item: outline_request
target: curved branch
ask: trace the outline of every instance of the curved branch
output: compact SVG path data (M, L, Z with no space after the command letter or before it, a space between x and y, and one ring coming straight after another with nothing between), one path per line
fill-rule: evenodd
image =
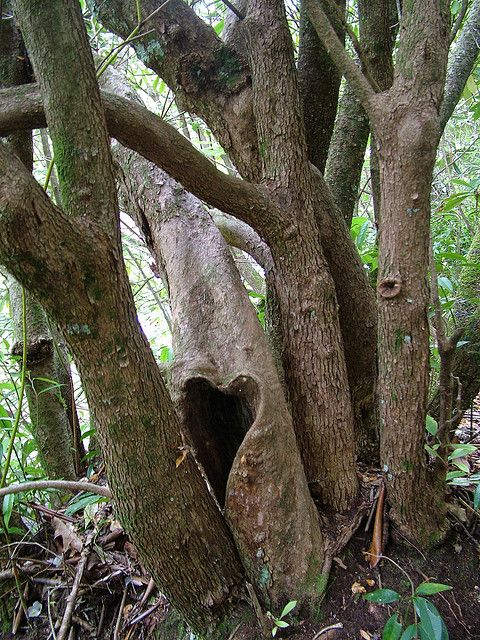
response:
M230 44L222 42L212 27L204 22L187 3L180 0L170 0L158 14L148 22L148 27L154 29L154 33L132 43L140 60L163 79L174 92L177 103L181 109L198 115L205 121L244 177L251 180L258 174L259 158L254 119L252 115L251 83L249 70L244 58ZM89 0L89 5L105 28L125 39L137 24L135 3L128 0ZM158 7L158 0L139 0L142 15L147 16Z
M457 41L455 48L450 56L447 73L444 96L440 111L440 119L442 131L444 129L456 106L460 98L466 83L471 73L476 61L480 47L480 0L474 0L468 16L461 33Z
M42 481L34 481L15 484L10 485L0 490L0 498L10 494L13 494L36 490L55 489L60 491L62 490L76 493L79 492L89 492L112 499L112 494L110 490L107 486L101 486L88 482L83 482L59 480L44 480Z
M270 270L273 266L272 258L270 250L268 246L251 227L234 217L217 210L214 210L210 212L216 226L227 243L231 246L240 249L248 254L265 270Z
M222 173L183 136L160 118L140 105L123 98L102 92L102 98L105 110L109 133L124 145L136 151L168 173L189 191L209 204L237 217L256 229L263 236L275 214L264 191L260 187L235 177ZM36 85L27 85L20 88L0 90L0 135L8 135L11 131L44 127L46 124L41 95Z

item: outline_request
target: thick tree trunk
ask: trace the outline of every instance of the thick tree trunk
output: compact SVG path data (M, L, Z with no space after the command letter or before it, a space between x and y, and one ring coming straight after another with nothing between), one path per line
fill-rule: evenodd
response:
M353 414L338 317L335 288L323 252L316 220L315 183L310 168L294 65L291 40L282 3L276 0L252 0L244 24L254 91L254 108L261 151L263 181L275 206L272 212L274 221L268 230L266 239L271 249L274 263L273 277L268 280L275 292L281 316L282 359L297 437L304 462L308 481L312 482L324 506L342 511L351 507L358 489L355 467L355 449L353 429ZM282 96L281 101L276 98L279 91Z
M394 519L424 544L428 543L430 535L440 530L444 515L440 493L437 498L428 488L426 458L424 449L426 409L429 375L429 327L427 315L429 300L429 288L427 278L429 242L430 188L436 145L430 134L431 126L428 121L419 122L414 114L405 113L400 123L389 114L385 117L378 136L381 171L381 220L379 238L379 269L378 292L379 318L379 384L382 462L387 470L387 494L395 510ZM410 134L415 128L419 133L416 140Z
M15 5L33 64L45 96L46 114L57 161L62 201L70 219L56 211L19 164L1 148L0 206L3 211L1 235L2 259L9 269L35 292L41 302L57 321L76 358L91 410L95 417L120 518L150 571L174 604L195 629L204 630L223 618L240 586L243 574L231 536L192 456L188 455L180 467L175 465L180 451L189 444L182 438L176 414L148 344L138 324L134 304L122 258L115 186L103 112L80 8L75 0L51 2L49 14L37 10L29 1L17 0ZM32 263L27 245L36 261Z
M267 341L224 240L200 201L186 192L170 177L140 156L117 145L115 155L121 171L121 191L123 203L136 221L155 257L163 264L168 281L172 310L174 361L170 380L184 430L189 433L196 452L219 504L225 511L249 578L271 607L295 597L306 606L318 597L317 586L324 557L324 547L316 510L311 499L296 442L292 422ZM105 80L107 88L125 95L129 93L118 74L112 71Z

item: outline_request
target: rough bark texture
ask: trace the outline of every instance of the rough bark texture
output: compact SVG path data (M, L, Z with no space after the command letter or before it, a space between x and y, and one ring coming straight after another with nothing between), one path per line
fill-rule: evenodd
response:
M175 462L185 444L174 409L157 365L138 322L119 247L95 223L84 220L72 221L55 209L17 160L0 146L0 260L24 285L31 289L59 324L77 361L105 454L110 483L121 520L155 579L177 608L194 627L204 629L224 616L230 598L237 590L242 578L242 570L229 532L191 454L176 469Z
M440 112L440 120L442 131L453 112L460 98L466 83L474 66L476 60L480 49L480 0L474 0L471 7L467 18L455 45L449 61L445 86L445 93Z
M154 254L163 263L168 281L172 310L174 361L171 374L171 382L179 414L216 497L226 514L249 577L270 606L281 606L282 601L296 597L306 604L317 597L317 585L323 561L323 542L316 511L310 495L295 438L292 421L265 336L241 281L228 247L202 204L162 171L141 157L117 145L115 153L122 174L121 189L124 203L137 222ZM105 80L109 89L124 93L126 89L117 73L110 72Z
M262 164L263 181L280 214L280 224L270 229L267 240L272 251L275 277L268 282L275 291L281 314L282 357L297 436L309 481L313 483L324 505L340 510L348 508L356 496L357 481L352 472L354 468L353 416L338 318L335 289L323 253L315 220L315 182L309 166L303 123L301 117L291 41L282 3L273 0L255 0L250 3L244 25L254 89L254 106ZM283 100L277 100L278 91Z
M154 33L132 43L140 59L166 81L174 92L179 106L203 118L234 162L241 174L248 178L257 176L259 161L252 110L250 77L246 63L228 44L223 43L212 28L204 23L183 0L171 0L162 10L146 23L144 30L156 29ZM88 4L106 27L125 39L137 25L135 4L124 0L89 0ZM160 5L154 0L141 0L142 18L151 14Z
M331 191L333 200L340 211L348 227L350 227L358 196L362 169L365 155L365 151L370 129L368 119L362 106L350 85L347 83L340 98L337 117L335 123L325 171L325 179Z
M226 108L221 88L223 80L213 66L209 66L210 82L205 86L204 76L200 73L201 87L191 82L188 68L182 71L184 63L188 65L190 48L198 57L212 59L219 41L212 29L203 24L198 25L198 18L184 5L176 12L176 2L170 2L161 12L171 7L174 15L162 13L156 36L149 36L149 54L144 60L148 66L168 80L168 67L177 69L174 86L179 96L190 95L193 109L202 116L209 127L215 131L234 161L242 176L250 180L260 180L260 162L259 151L262 152L262 144L258 142L252 104L251 79L245 80L247 89L243 90L239 84L238 104L234 109ZM270 221L265 218L265 210L259 205L259 212L247 216L255 206L239 197L235 184L230 185L233 195L232 201L238 204L235 211L222 205L220 197L214 204L208 192L218 185L219 195L229 193L223 177L213 178L211 165L205 176L193 179L188 175L182 179L181 172L190 174L192 159L181 158L185 142L177 138L155 145L154 153L146 156L154 162L163 148L169 156L172 144L176 144L178 160L170 158L160 166L179 181L190 191L213 205L246 221L265 238L263 231ZM344 340L358 344L354 351L346 350L347 369L355 368L358 355L362 361L375 362L374 340L370 342L361 335L361 326L371 326L375 311L371 304L356 306L357 297L351 298L351 287L344 288L344 271L354 272L353 279L357 282L364 278L363 289L369 287L366 275L357 259L350 261L351 251L344 258L341 270L343 276L337 279L335 264L331 269L335 283L343 327L348 327L348 334L343 335ZM127 0L116 0L112 2L94 2L106 27L116 33L125 37L136 24L133 5ZM323 237L324 224L319 225L324 250L339 256L349 238L348 229L338 225L338 212L328 208L317 213L318 218L332 218L336 231ZM246 48L242 21L236 23L227 39L233 46L228 55L234 55L234 49L242 51L232 64L237 69L246 69L241 55ZM123 127L123 143L131 148L135 138L145 139L143 127L132 128L131 124ZM150 1L142 4L142 15L146 17L154 4ZM217 130L225 127L230 139L225 142ZM372 380L368 388L368 396L362 400L366 403L371 401ZM129 143L125 139L130 128L133 134ZM280 332L272 322L272 336ZM359 345L365 346L369 351L361 354ZM220 109L224 123L216 119ZM176 165L175 174L166 165ZM209 86L216 87L216 93L209 92ZM268 306L278 304L267 299ZM124 17L117 21L113 14ZM171 20L173 26L170 33L168 26ZM151 140L152 132L148 130L147 137ZM357 319L356 323L351 322L352 316Z
M415 3L404 8L394 85L388 94L379 94L375 101L376 115L374 123L381 169L381 218L379 238L379 270L378 291L379 313L379 389L381 425L381 459L387 468L387 493L397 523L404 527L408 534L425 544L431 543L440 530L444 512L441 489L430 491L423 445L429 370L429 335L427 315L429 300L427 273L429 263L430 213L430 197L432 174L440 132L438 112L442 97L448 47L448 23L446 8L430 1L420 9Z
M100 97L79 5L73 0L51 2L51 15L44 14L39 3L19 1L15 5L38 79L45 95L46 113L57 161L63 203L69 218L55 210L33 181L4 149L0 150L1 259L17 278L32 289L59 325L74 354L98 429L120 518L150 571L174 604L194 628L203 630L222 618L242 578L242 571L231 536L191 454L178 469L175 463L180 449L185 445L170 397L138 321L121 253L115 183Z
M299 90L303 112L309 156L310 161L323 173L326 162L336 114L341 75L322 44L314 28L309 21L306 11L302 7L301 12L299 42L298 65ZM343 39L343 30L338 17L345 14L345 0L335 0L333 8L327 1L325 9L335 27L339 37Z
M75 479L72 439L67 414L68 410L65 406L60 388L54 389L50 388L58 380L56 364L58 357L55 352L53 341L43 309L33 297L26 292L27 332L27 365L29 373L26 388L26 394L31 422L39 450L40 459L47 475L53 478ZM25 47L20 33L13 18L0 20L0 87L13 86L30 82L32 76L27 62ZM9 285L10 303L14 326L15 343L13 347L13 354L21 355L23 339L22 330L22 287L12 278ZM29 131L13 133L6 140L8 148L19 157L31 172L33 161L32 135ZM3 16L12 15L12 2L3 2Z

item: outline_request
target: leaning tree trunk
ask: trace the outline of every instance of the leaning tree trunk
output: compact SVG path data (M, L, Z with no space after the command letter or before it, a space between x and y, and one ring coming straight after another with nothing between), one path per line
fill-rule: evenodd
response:
M49 14L36 11L29 1L17 0L14 5L45 100L45 110L58 167L62 200L67 216L56 210L18 162L0 148L1 179L0 200L2 215L0 258L10 271L34 292L59 325L75 357L99 431L119 515L147 567L177 609L195 629L204 630L223 619L241 585L243 572L230 534L191 454L176 468L177 457L188 443L182 438L176 414L144 334L139 327L132 296L122 258L115 184L102 106L79 5L73 0L51 2ZM30 256L37 256L33 265Z
M315 184L310 168L296 80L291 39L288 29L283 4L275 0L253 0L249 5L244 25L253 84L254 108L261 151L263 182L273 204L269 228L262 230L272 252L274 268L268 279L275 291L281 316L282 358L296 432L308 479L324 506L342 511L351 507L356 497L358 487L355 469L355 446L353 428L353 414L337 309L335 287L323 253L316 217ZM276 99L279 91L283 99Z

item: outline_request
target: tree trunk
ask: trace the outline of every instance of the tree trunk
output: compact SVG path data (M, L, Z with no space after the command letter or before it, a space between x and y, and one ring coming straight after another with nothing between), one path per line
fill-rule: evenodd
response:
M2 259L15 276L29 286L56 320L75 357L98 430L120 519L154 578L194 629L205 630L223 618L240 586L243 574L231 536L192 456L188 455L180 467L175 465L180 451L189 444L182 437L175 411L147 341L139 325L121 253L117 200L108 140L100 98L79 5L75 0L51 2L49 14L37 10L29 1L17 0L15 7L45 99L47 119L58 166L62 201L69 218L56 210L18 163L1 148L1 159ZM32 264L28 245L37 262Z
M26 385L26 394L34 437L36 438L41 462L47 475L53 478L74 479L76 475L73 463L72 439L60 388L51 388L58 381L54 344L44 311L31 295L26 292L26 313L27 335L23 337L22 320L21 286L12 278L9 285L10 305L13 321L15 342L12 351L15 355L21 355L24 337L27 341L27 366L29 373ZM30 82L31 76L25 56L25 49L21 35L13 19L7 20L1 19L0 24L0 87L14 86ZM33 166L32 134L27 131L11 134L6 141L9 149L19 157L30 172ZM7 14L12 12L12 4L9 0L3 3L2 11Z
M162 171L134 153L117 146L114 153L122 172L121 190L125 204L142 230L150 248L164 266L168 280L172 309L174 359L171 382L178 411L218 502L225 511L241 557L251 581L271 606L279 607L283 601L296 597L306 606L318 597L317 586L324 558L323 541L316 510L310 496L295 438L292 421L267 342L226 244L203 205ZM118 90L118 79L110 72L108 88Z
M438 138L438 118L431 104L417 100L415 110L382 106L382 116L376 126L381 173L381 219L379 235L379 268L378 291L379 319L379 385L382 462L387 470L387 491L395 520L410 537L414 537L424 545L431 543L442 529L444 512L441 487L430 487L424 448L426 409L429 378L429 328L428 321L429 289L427 277L429 258L431 180ZM398 95L393 100L398 104Z

